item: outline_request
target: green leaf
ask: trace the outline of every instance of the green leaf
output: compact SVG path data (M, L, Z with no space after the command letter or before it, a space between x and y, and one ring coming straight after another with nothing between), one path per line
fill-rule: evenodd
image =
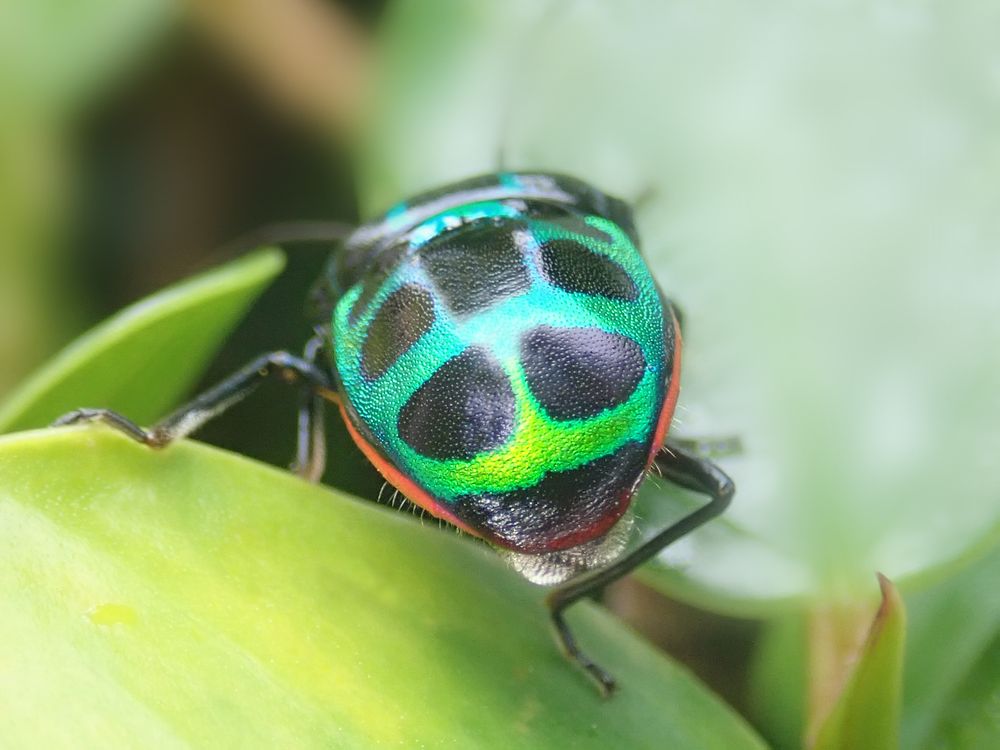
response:
M863 598L876 569L903 584L976 554L1000 538L1000 401L995 396L995 373L1000 370L999 215L995 41L1000 5L982 0L951 4L724 2L483 3L472 0L401 0L392 7L384 40L388 55L383 107L365 161L363 203L371 213L420 189L496 168L502 151L506 168L570 172L630 201L649 195L637 212L644 251L664 291L685 310L684 375L675 434L705 438L739 435L746 453L723 462L738 491L728 516L666 551L660 586L691 601L738 614L771 614L786 604ZM642 493L640 517L676 513L684 494L650 486Z
M271 249L257 252L158 293L123 310L74 342L26 382L0 409L0 431L7 432L44 426L68 411L81 407L107 407L121 412L140 423L148 423L160 417L190 389L215 351L258 294L283 269L284 259L279 251Z
M29 2L7 2L0 4L0 88L6 105L20 111L23 107L60 112L70 106L79 106L110 78L131 71L130 62L150 48L152 40L163 34L175 19L179 6L174 0L33 0Z
M69 217L81 218L86 209L78 204L86 179L76 173L83 163L93 159L75 153L78 147L94 140L78 131L81 118L102 119L103 97L114 83L132 77L136 86L143 77L135 68L139 58L150 52L172 24L182 5L175 0L15 0L0 3L0 246L0 393L4 394L51 351L53 342L63 340L65 332L75 326L80 298L66 253L77 244L66 241L68 235L79 233L80 227L69 227Z
M907 597L910 627L907 646L907 661L902 734L902 746L908 748L964 747L973 748L997 746L1000 742L961 743L962 734L955 719L965 713L968 726L997 729L997 692L1000 688L1000 664L995 656L1000 652L1000 598L995 594L1000 577L1000 549L999 545L981 560L952 576Z
M945 734L957 743L956 716L964 714L969 726L989 727L990 715L989 686L1000 684L1000 672L993 657L1000 643L1000 599L995 595L996 583L1000 578L1000 546L984 557L918 591L906 594L907 629L900 747L912 749L947 747ZM799 748L803 730L807 684L806 618L796 613L776 618L766 626L751 675L750 697L754 722L777 748ZM993 746L987 743L955 746L973 748Z
M880 575L883 600L857 661L844 688L832 710L820 729L814 746L815 750L852 750L863 747L867 750L894 750L899 747L899 728L906 618L902 599L890 581Z
M747 714L753 723L777 750L801 750L803 742L807 697L808 676L807 659L806 615L797 613L775 618L765 623L755 650L749 674L748 695L749 709Z
M697 750L764 747L743 722L688 674L658 654L597 606L581 605L570 614L582 643L620 678L621 690L612 700L603 700L582 673L564 661L553 642L538 591L508 570L485 547L378 506L356 501L241 457L189 441L152 452L101 426L25 433L0 439L0 545L9 552L0 572L0 735L12 746L78 747L189 746L553 748L666 747Z
M933 737L926 747L938 750L976 750L1000 747L1000 635L987 648L980 661L962 684L949 705Z

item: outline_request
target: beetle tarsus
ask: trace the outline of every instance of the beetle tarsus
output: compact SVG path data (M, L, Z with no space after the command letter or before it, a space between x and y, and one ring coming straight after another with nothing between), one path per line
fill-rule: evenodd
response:
M743 441L739 435L725 435L701 438L671 438L671 444L682 448L702 458L715 459L742 455L744 451Z
M80 408L59 417L52 425L54 427L97 422L101 422L124 434L139 443L155 448L162 447L163 443L157 440L154 433L143 428L120 413L108 409Z
M669 449L665 448L656 456L656 464L666 479L684 488L710 496L709 502L658 533L635 549L607 567L571 580L550 594L547 601L560 643L569 658L586 670L600 684L603 694L610 695L614 688L614 680L580 651L570 630L563 617L563 611L576 602L598 592L656 555L669 544L686 535L720 514L728 507L734 493L734 485L728 476L715 464L672 443Z
M577 664L594 682L602 696L607 699L613 695L617 688L617 682L613 676L597 664L580 649L573 634L565 620L563 612L570 602L562 602L558 596L559 592L557 591L547 599L552 621L559 642L566 657Z
M302 479L317 484L322 478L326 463L326 450L324 410L325 397L321 394L328 389L304 388L300 390L300 399L297 418L297 436L295 457L290 469ZM317 360L323 351L324 338L318 334L311 337L304 347L302 359L315 369Z
M109 409L82 408L67 413L54 422L53 427L100 421L136 441L151 448L163 448L175 440L189 435L257 389L263 380L274 375L279 375L282 381L293 383L311 395L331 388L329 380L315 364L283 351L276 351L259 357L223 381L197 397L149 429L144 428L122 414ZM310 470L315 473L315 460Z

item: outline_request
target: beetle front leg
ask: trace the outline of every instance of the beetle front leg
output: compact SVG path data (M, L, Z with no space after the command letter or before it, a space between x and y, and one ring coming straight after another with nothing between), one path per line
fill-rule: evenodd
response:
M321 479L325 470L326 462L325 413L324 399L309 390L301 389L297 420L297 437L295 458L290 468L295 474L309 482L318 483Z
M100 421L138 442L153 448L163 448L175 440L190 435L206 423L249 395L267 378L277 376L287 383L299 385L312 393L330 392L330 386L325 375L311 363L283 351L263 355L148 429L142 427L126 417L109 409L82 408L64 415L54 422L52 426L59 426Z
M552 592L547 599L553 624L560 644L568 657L595 679L603 695L608 697L616 687L615 679L581 651L564 618L564 611L575 602L597 593L609 584L619 579L659 553L664 548L719 515L728 507L734 493L734 486L730 478L715 464L674 445L664 448L656 458L656 463L665 478L684 488L709 496L709 502L660 532L631 552L605 568L570 581Z
M326 401L337 403L336 395L328 388L320 390L310 388L301 388L297 422L297 438L295 459L291 467L296 474L306 480L317 484L322 478L326 463L326 442L324 408ZM322 353L325 341L321 334L317 334L308 341L304 348L303 359L313 366Z

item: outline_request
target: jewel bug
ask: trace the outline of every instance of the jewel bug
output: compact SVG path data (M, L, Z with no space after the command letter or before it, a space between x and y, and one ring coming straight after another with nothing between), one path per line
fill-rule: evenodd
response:
M609 695L616 681L580 649L563 615L568 606L602 589L724 510L733 496L734 484L714 463L682 446L665 443L679 391L682 334L674 306L661 293L641 256L630 206L574 178L558 174L504 172L474 178L417 196L350 232L330 258L313 296L322 314L302 357L282 351L265 354L147 430L108 409L81 409L64 416L56 424L100 420L156 449L191 433L275 375L301 389L296 466L301 475L317 479L326 455L321 413L326 402L335 403L354 442L385 479L415 505L494 546L518 572L537 584L554 586L547 602L560 646ZM709 497L709 502L628 552L630 504L654 465L667 480Z

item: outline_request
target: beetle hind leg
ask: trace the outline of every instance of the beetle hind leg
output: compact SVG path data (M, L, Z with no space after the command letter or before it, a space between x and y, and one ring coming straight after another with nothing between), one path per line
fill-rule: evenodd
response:
M744 446L741 437L735 434L717 436L684 438L678 437L671 438L671 445L679 447L696 456L707 459L714 459L739 456L744 453Z
M657 454L656 463L664 478L682 487L708 496L710 501L659 532L635 549L606 567L572 580L552 591L547 602L559 642L569 658L587 672L598 684L603 695L609 696L615 689L615 680L580 650L564 618L565 609L580 600L599 592L609 584L621 578L656 555L667 546L719 515L728 507L735 490L732 481L720 468L710 461L674 444Z
M565 620L564 611L567 605L562 605L554 599L557 591L547 599L551 614L551 618L559 644L565 656L581 668L594 681L603 698L609 698L617 688L617 683L613 676L596 663L580 649L573 634Z

